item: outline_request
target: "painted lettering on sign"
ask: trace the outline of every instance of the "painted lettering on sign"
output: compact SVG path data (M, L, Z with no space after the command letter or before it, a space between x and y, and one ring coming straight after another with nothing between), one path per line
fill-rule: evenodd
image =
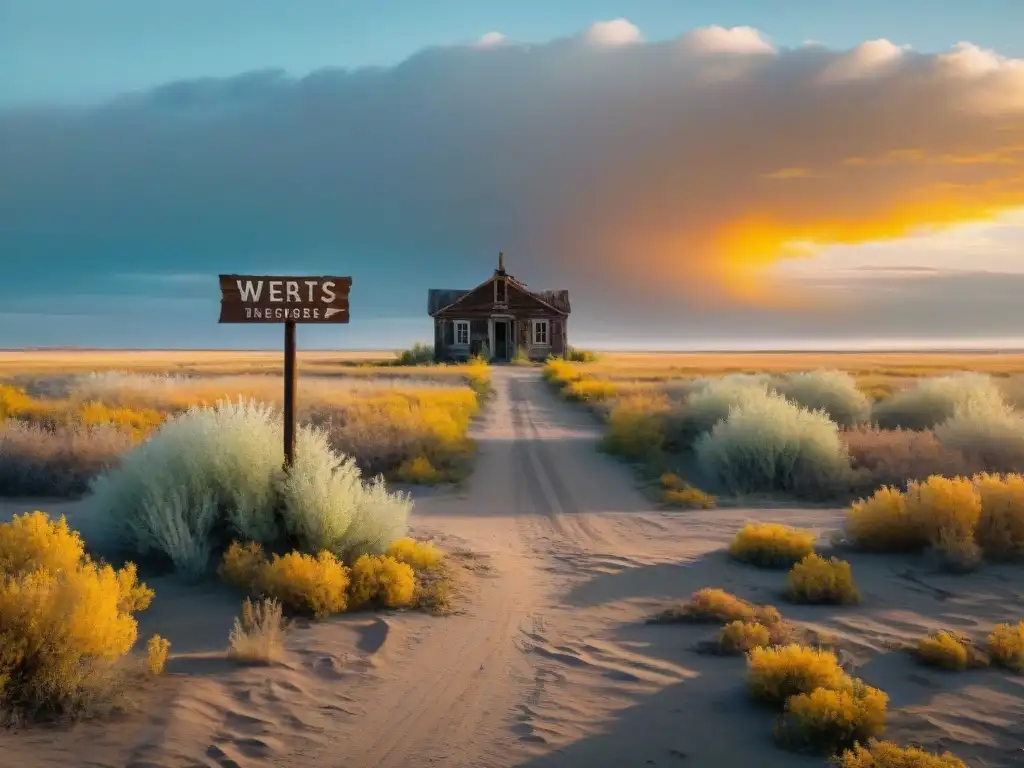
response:
M295 322L313 323L318 322L347 323L349 319L349 294L352 280L348 277L293 277L237 275L220 275L220 284L222 296L220 322L228 323Z

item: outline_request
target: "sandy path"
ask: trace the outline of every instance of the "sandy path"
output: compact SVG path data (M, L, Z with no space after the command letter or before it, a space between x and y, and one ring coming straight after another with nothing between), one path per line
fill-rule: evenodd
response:
M562 580L588 563L596 568L621 561L616 522L601 519L606 513L634 513L647 507L624 468L595 452L598 431L591 417L554 399L534 372L503 369L496 372L494 398L475 430L480 450L473 476L462 496L430 498L417 502L417 523L488 558L492 573L480 582L467 613L447 619L406 622L400 649L388 638L392 659L349 696L361 703L360 713L338 728L339 742L346 744L344 766L402 766L407 765L506 766L580 735L571 715L548 718L549 689L565 682L565 665L596 665L629 678L637 660L607 648L590 648L551 629ZM669 664L639 671L640 677L679 679L680 673Z

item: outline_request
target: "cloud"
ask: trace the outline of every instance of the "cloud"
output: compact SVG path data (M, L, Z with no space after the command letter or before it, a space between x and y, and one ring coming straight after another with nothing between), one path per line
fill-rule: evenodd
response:
M536 44L467 45L429 48L390 68L323 70L298 78L274 71L171 83L89 108L59 107L0 111L0 245L9 279L1 295L107 290L106 276L131 272L183 274L304 268L354 276L353 314L422 312L425 287L470 284L491 269L496 250L504 249L511 272L536 286L569 287L581 312L622 320L640 308L657 307L669 317L690 318L713 307L762 306L774 317L793 299L772 278L774 264L825 248L876 241L988 218L1024 204L1024 64L965 44L943 54L921 54L878 39L843 52L816 46L777 48L750 27L699 29L671 41L643 42L635 25L620 19L596 24L575 38ZM902 308L877 316L904 322ZM946 301L948 291L937 291L918 295Z
M588 42L604 45L619 45L640 42L642 38L639 29L629 21L623 18L613 20L594 23L586 32L584 36Z
M491 31L484 34L477 40L476 47L483 48L495 46L505 42L506 38L502 33L495 31Z
M776 49L764 39L758 30L745 26L726 28L719 26L694 29L682 37L683 44L694 52L703 53L747 54L756 53L773 53Z
M890 67L898 64L900 57L910 48L898 46L885 39L878 39L864 42L850 51L839 56L822 71L821 78L823 82L838 82L857 79L882 74Z

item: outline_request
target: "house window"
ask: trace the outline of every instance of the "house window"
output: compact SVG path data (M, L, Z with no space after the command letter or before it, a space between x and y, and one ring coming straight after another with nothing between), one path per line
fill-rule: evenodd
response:
M531 321L533 330L532 336L534 345L550 345L549 326L549 322L545 319Z
M498 279L494 281L495 303L502 304L507 303L507 290L506 281L502 279Z
M469 321L459 320L455 322L455 344L461 346L468 346L470 339L470 325Z

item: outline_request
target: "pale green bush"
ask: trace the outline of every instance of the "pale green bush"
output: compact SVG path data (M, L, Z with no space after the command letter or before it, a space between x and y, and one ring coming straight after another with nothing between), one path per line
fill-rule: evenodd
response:
M731 409L727 420L716 425L712 431L698 439L695 448L698 465L707 477L730 491L739 493L781 491L804 497L829 497L848 489L851 477L849 457L836 426L824 412L806 411L774 393L763 393L742 406Z
M311 553L325 549L341 554L384 551L393 539L403 535L411 503L406 495L388 493L380 480L364 483L353 461L332 452L323 433L306 427L298 429L295 467L287 477L283 472L282 424L276 412L267 406L241 400L236 403L221 401L214 407L194 407L164 423L149 440L125 456L120 467L98 478L94 485L95 503L124 549L136 555L163 555L181 572L196 575L206 571L212 556L234 539L255 542L271 547L284 542Z
M728 418L731 409L759 400L767 393L767 377L736 374L717 379L702 380L688 384L694 390L687 395L681 404L673 408L666 414L664 428L668 444L675 449L689 449L699 437L709 432L719 423Z
M856 382L848 373L834 370L818 370L789 374L776 380L772 385L775 390L792 402L806 409L824 411L830 419L842 427L849 428L867 421L871 413L871 404L867 396L858 389Z
M999 400L982 398L969 400L957 406L952 417L935 428L936 436L943 445L958 451L987 471L996 472L1015 472L1024 470L1024 415Z
M984 402L1001 404L1003 399L999 388L989 375L977 373L958 373L952 375L919 379L912 385L902 389L875 404L872 417L877 424L886 429L904 428L918 430L931 429L954 416L956 409L970 403Z

